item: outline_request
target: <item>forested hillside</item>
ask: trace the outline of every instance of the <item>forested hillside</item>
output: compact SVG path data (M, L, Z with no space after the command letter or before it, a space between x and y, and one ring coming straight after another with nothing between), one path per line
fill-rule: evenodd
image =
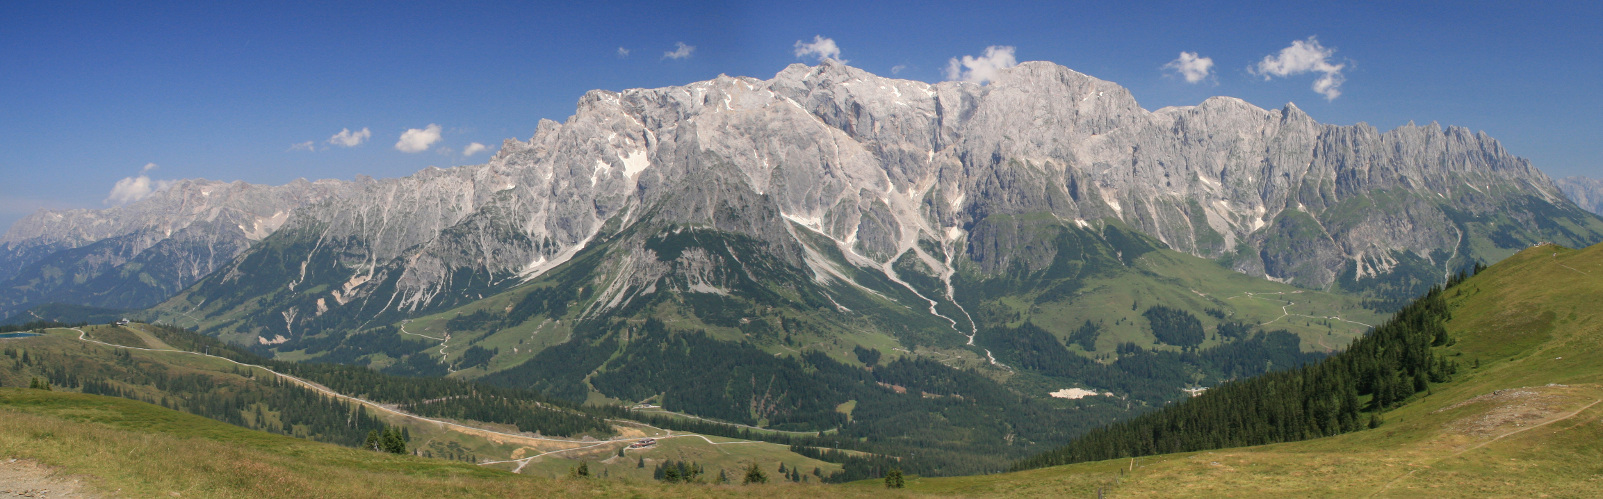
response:
M1310 439L1381 426L1380 412L1450 379L1459 369L1458 363L1432 349L1453 342L1443 323L1451 318L1443 296L1443 288L1436 287L1395 314L1392 318L1352 344L1345 352L1313 364L1223 384L1193 398L1133 419L1097 429L1059 449L1015 463L1015 470L1126 457L1204 450ZM1448 290L1466 278L1465 273L1447 282Z
M3 351L10 362L0 362L0 386L26 386L34 377L60 388L140 400L245 427L351 446L360 445L369 431L383 429L386 424L368 414L367 409L287 381L262 370L234 365L214 370L199 370L119 349L107 349L55 337L7 347ZM533 393L438 378L409 378L377 373L362 367L332 364L301 364L264 359L194 332L167 326L139 324L132 327L106 326L82 326L87 339L144 349L154 340L166 348L210 354L245 364L259 365L323 385L337 392L391 404L420 415L509 424L519 430L559 436L610 436L615 431L603 419ZM61 324L38 323L22 326L30 329Z

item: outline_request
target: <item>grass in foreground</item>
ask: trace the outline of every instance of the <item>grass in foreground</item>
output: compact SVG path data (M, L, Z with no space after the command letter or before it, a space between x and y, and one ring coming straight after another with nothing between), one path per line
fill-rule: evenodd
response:
M136 402L110 398L14 389L0 389L0 455L33 459L69 473L85 475L92 486L129 495L150 496L172 492L215 497L534 496L875 496L949 495L1029 497L1091 496L1101 490L1112 496L1441 496L1603 497L1603 325L1603 247L1576 251L1546 246L1524 251L1448 292L1454 318L1447 325L1458 342L1449 348L1466 368L1456 380L1387 413L1381 428L1310 441L1087 463L999 475L909 479L907 491L887 491L876 480L831 488L774 483L766 486L690 486L523 477L471 465L373 453L254 432Z
M662 438L670 434L647 426L618 422L619 437L627 440L593 446L587 443L542 440L517 437L518 430L510 425L468 421L474 428L442 425L369 407L369 413L390 424L409 428L412 439L410 446L421 455L467 463L500 462L486 467L507 471L520 468L520 474L547 477L564 477L583 460L599 475L645 483L652 482L652 468L665 460L695 461L711 470L737 470L756 462L765 469L777 467L779 463L811 470L818 467L824 475L838 471L841 465L813 460L788 451L786 446L767 443L715 444L696 436L678 435L664 440L664 446L632 451L627 463L615 457L615 452L633 442L632 438L653 437ZM72 359L62 366L86 380L129 380L146 371L177 375L199 375L210 379L220 386L209 393L225 393L230 387L252 383L238 365L219 359L177 352L130 350L80 341L76 329L50 329L42 336L6 341L7 347L32 353L35 358ZM118 344L139 348L171 348L153 335L144 324L125 326L92 325L81 328L91 340L119 339ZM27 386L39 369L8 362L0 368L0 386ZM167 392L153 385L135 384L136 399L157 400L168 395L179 397L193 394ZM292 436L305 438L316 431L299 427ZM281 424L277 413L269 406L265 418ZM246 407L244 416L252 422L258 416ZM636 467L638 457L645 457L647 470ZM132 360L123 360L113 354L127 352ZM545 454L530 461L505 461ZM256 370L256 376L266 376L265 371ZM34 366L47 365L36 359ZM721 443L730 439L710 438ZM571 448L568 452L546 453ZM492 433L477 428L502 432Z
M0 390L0 457L30 459L65 473L82 476L89 487L105 493L138 497L163 496L175 491L186 497L660 497L735 497L739 496L792 497L826 495L867 496L872 494L838 488L775 483L749 486L675 485L590 479L549 479L519 475L464 463L376 453L254 431L136 401L83 394L7 388Z

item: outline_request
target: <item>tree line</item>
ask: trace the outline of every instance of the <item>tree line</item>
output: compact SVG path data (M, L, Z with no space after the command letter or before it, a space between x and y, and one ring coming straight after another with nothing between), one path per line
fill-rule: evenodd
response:
M1196 397L1129 420L1097 429L1062 447L1017 462L1012 468L1018 470L1088 461L1265 444L1318 438L1378 426L1381 422L1378 413L1430 389L1430 384L1448 382L1457 371L1458 364L1432 349L1452 344L1444 323L1452 317L1443 296L1444 287L1435 286L1366 335L1356 340L1345 352L1299 368L1268 373L1248 379L1221 384ZM1447 283L1449 288L1468 276L1462 273Z
M516 425L519 431L534 432L552 436L571 436L588 435L599 438L613 435L614 431L603 419L567 403L531 391L438 377L408 377L381 373L362 366L322 362L308 363L288 362L265 358L196 332L166 325L152 325L151 332L161 340L177 348L211 354L244 363L261 365L282 373L309 380L327 387L336 392L379 402L395 404L418 415Z

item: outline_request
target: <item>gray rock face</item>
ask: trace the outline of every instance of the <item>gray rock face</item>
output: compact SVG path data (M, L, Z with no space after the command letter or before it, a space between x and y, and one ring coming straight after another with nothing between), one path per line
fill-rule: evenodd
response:
M1583 208L1595 214L1603 214L1603 180L1579 176L1573 176L1560 179L1555 182L1567 198Z
M857 266L882 269L894 281L892 261L910 252L936 275L949 277L959 266L990 275L1015 264L1037 270L1052 260L1052 248L1017 254L1008 241L1027 239L1028 226L970 233L988 217L1009 216L1079 224L1105 219L1133 227L1180 251L1219 260L1245 273L1317 288L1387 276L1402 260L1424 262L1438 277L1471 261L1502 256L1469 254L1467 240L1501 229L1506 245L1546 236L1505 227L1561 214L1576 244L1603 240L1603 222L1580 217L1545 175L1483 133L1432 124L1381 132L1367 125L1339 126L1319 124L1293 105L1269 111L1229 97L1213 97L1196 106L1144 110L1123 87L1052 64L1032 61L1004 71L989 85L952 82L934 84L885 78L827 60L819 66L792 65L769 80L728 76L678 87L588 92L567 122L542 121L529 142L509 140L488 164L426 170L410 177L373 182L351 195L296 211L285 225L283 244L310 250L262 264L243 257L220 279L266 280L291 291L322 283L315 307L307 296L265 303L292 324L357 299L366 313L419 311L470 292L527 280L562 263L599 235L644 225L705 227L744 234L796 267L824 268L793 232L806 229L825 235ZM618 269L658 269L638 240ZM637 279L617 269L613 284Z
M17 222L0 240L1 269L0 312L9 315L30 304L54 301L109 307L142 307L152 305L215 270L284 224L296 208L342 196L354 186L372 182L370 178L351 182L324 180L313 182L300 180L281 186L263 186L237 182L229 183L196 179L181 181L136 203L100 210L39 211Z

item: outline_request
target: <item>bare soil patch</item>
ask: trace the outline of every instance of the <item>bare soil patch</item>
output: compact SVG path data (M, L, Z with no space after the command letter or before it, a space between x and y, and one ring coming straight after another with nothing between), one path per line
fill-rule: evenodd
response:
M1498 390L1469 399L1437 411L1445 411L1474 404L1489 403L1489 408L1483 412L1456 420L1446 425L1449 432L1470 436L1482 437L1539 424L1564 411L1572 400L1561 389L1564 385L1543 386Z
M29 460L7 458L0 460L0 498L75 498L102 497L87 490L80 478L57 473L54 469Z

